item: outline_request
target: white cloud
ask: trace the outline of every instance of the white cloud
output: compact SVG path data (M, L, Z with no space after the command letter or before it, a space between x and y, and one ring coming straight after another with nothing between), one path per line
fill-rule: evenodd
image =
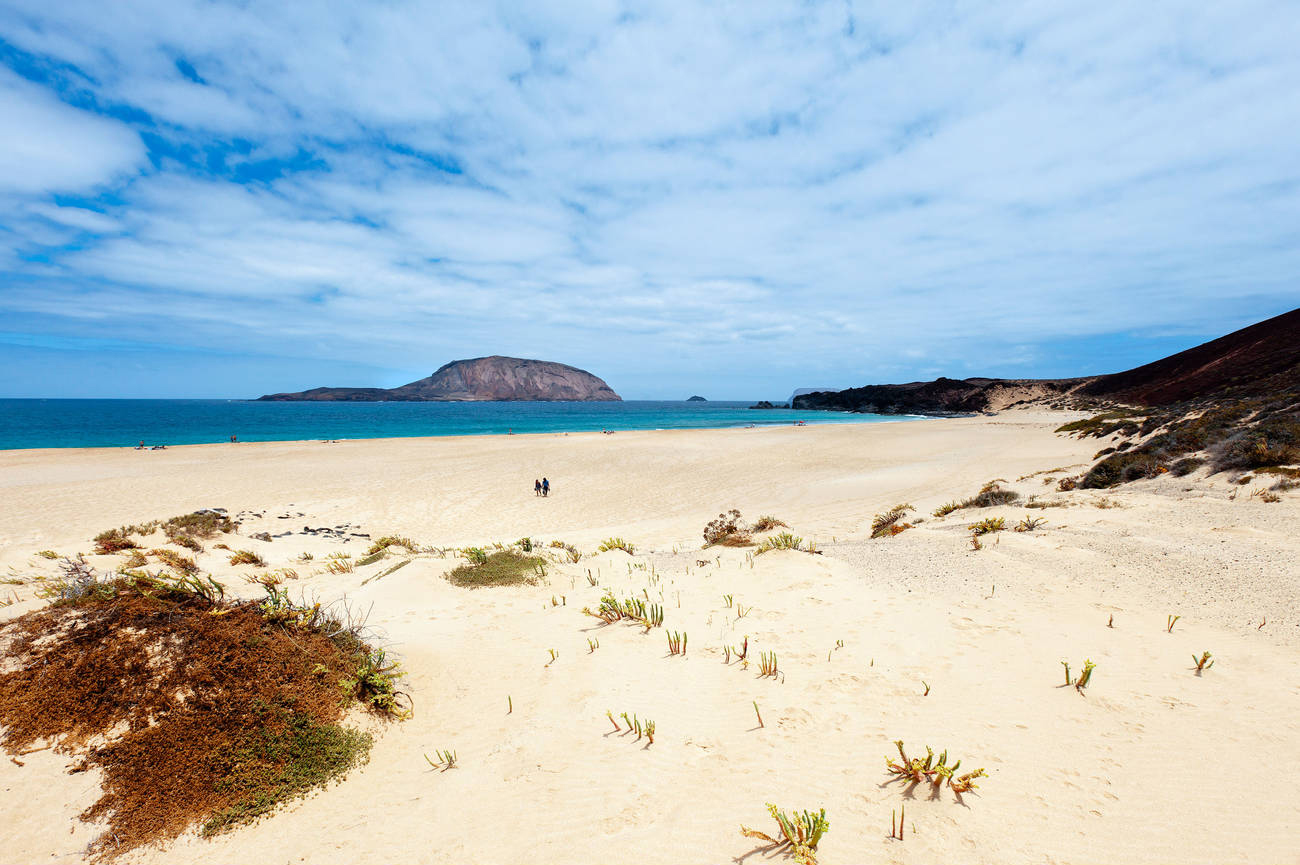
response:
M0 190L31 193L80 191L113 181L140 164L145 152L138 135L122 124L63 104L47 91L0 67L0 117L4 117L4 132L0 136Z
M1300 22L1283 0L1218 7L1190 4L896 4L881 9L843 1L780 7L749 3L457 3L319 4L307 15L289 5L161 1L116 8L73 1L14 5L0 16L0 37L33 60L25 73L45 87L0 70L0 101L11 101L27 135L0 135L0 183L11 190L4 268L32 287L0 295L0 308L58 318L61 292L120 308L123 336L174 321L189 340L413 367L486 351L544 355L571 344L610 378L643 376L647 357L685 372L711 363L725 377L768 365L846 384L981 359L1028 375L1053 341L1157 328L1216 334L1295 301L1300 217ZM116 193L92 210L52 207L49 193L105 186ZM148 168L136 130L59 100L108 108L164 143Z

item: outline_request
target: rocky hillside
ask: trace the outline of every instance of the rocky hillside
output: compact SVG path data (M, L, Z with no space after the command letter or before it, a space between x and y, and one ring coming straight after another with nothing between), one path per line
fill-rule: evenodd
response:
M562 363L497 356L449 362L428 377L392 389L322 387L301 392L264 395L259 399L265 401L621 401L621 397L601 379L586 371Z
M1124 372L1084 378L1029 380L975 378L960 380L939 377L936 381L866 386L835 392L820 392L795 396L792 406L797 409L822 409L889 414L950 414L1000 410L1018 402L1051 399L1067 395L1142 406L1168 406L1206 399L1268 397L1300 389L1300 308L1256 324L1166 358Z

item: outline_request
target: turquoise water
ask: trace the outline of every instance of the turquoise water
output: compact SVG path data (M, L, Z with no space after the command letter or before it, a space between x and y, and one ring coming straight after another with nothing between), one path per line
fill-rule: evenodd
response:
M0 449L134 446L138 443L175 445L224 442L234 433L242 441L270 441L496 434L628 430L714 428L810 423L868 423L906 419L895 416L784 410L749 410L749 403L653 401L595 402L495 402L463 403L393 402L355 403L265 402L229 400L40 400L0 399Z

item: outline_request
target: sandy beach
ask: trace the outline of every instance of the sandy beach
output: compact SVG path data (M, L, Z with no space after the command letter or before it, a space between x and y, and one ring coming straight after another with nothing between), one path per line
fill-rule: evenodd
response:
M377 736L370 760L342 781L241 830L127 852L121 862L292 862L689 863L781 861L764 843L741 835L741 824L773 832L765 805L826 811L831 827L817 850L819 862L1300 862L1300 684L1293 665L1300 642L1300 497L1267 504L1226 475L1163 476L1110 490L1057 491L1056 479L1080 472L1109 440L1067 438L1052 431L1080 414L1014 409L994 416L860 425L190 446L151 451L95 449L0 452L0 589L3 620L37 608L40 579L58 572L38 551L84 554L100 570L113 570L120 557L91 555L91 538L108 528L219 506L242 521L236 547L256 550L271 568L293 567L292 592L357 605L403 664L416 712L403 723L364 722ZM51 750L0 760L0 858L7 862L77 862L102 828L77 818L99 796L96 772L67 774L68 756ZM324 573L321 560L342 551L359 558L380 535L401 535L438 549L510 543L522 537L571 543L585 554L579 563L554 562L538 585L466 590L443 579L463 558L426 552L382 578L392 558L342 574ZM988 772L967 795L890 781L884 758L897 756L894 740L921 754L927 745ZM701 546L705 523L733 507L749 519L771 513L817 553ZM582 612L607 590L664 604L663 629L604 623ZM1021 504L931 515L999 477L1007 488L1058 506L1028 510ZM253 566L234 566L210 547L197 562L239 594L258 595ZM984 517L1004 517L1009 528L1028 514L1048 521L1034 532L993 532L973 551L967 526ZM892 538L870 539L873 516L905 502L915 527ZM611 729L606 710L656 720L654 745ZM1087 658L1097 665L1087 689L1064 687L1063 658L1077 672ZM458 766L437 772L421 757L455 748ZM749 638L750 664L725 663L724 649ZM686 656L668 654L666 630L690 634ZM777 652L780 675L760 677L757 655ZM594 551L611 535L635 544L635 553ZM891 812L906 807L904 840L890 839ZM1216 665L1198 676L1190 657L1212 651ZM533 480L545 475L554 487L547 499L533 495Z

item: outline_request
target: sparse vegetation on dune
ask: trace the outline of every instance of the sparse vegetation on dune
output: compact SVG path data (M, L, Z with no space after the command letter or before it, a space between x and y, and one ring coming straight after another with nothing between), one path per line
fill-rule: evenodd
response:
M157 557L162 563L176 571L186 574L196 574L200 569L194 559L185 556L172 550L161 548L150 550L149 555Z
M775 838L760 831L741 826L741 833L745 836L765 841L773 845L787 846L789 853L799 865L816 865L816 849L822 837L830 829L824 808L814 814L808 811L797 812L791 817L771 803L766 803L768 812L778 825L781 838Z
M974 536L984 535L1005 530L1005 519L1001 517L995 518L987 518L971 525L968 528Z
M781 532L768 537L761 543L755 551L755 555L757 555L776 550L792 550L813 553L817 552L815 546L811 544L804 546L803 539L788 532Z
M1001 487L1002 479L995 479L985 484L978 493L961 501L951 501L937 508L932 515L936 517L942 517L961 509L976 508L984 508L1018 503L1021 499L1020 493Z
M237 565L248 564L258 566L263 566L266 564L264 559L258 553L247 550L236 550L230 557L229 561L231 565Z
M598 547L598 552L607 552L615 550L622 550L630 555L635 554L635 546L631 543L620 537L611 537L604 540Z
M908 511L914 510L910 504L897 504L887 511L873 516L871 538L876 539L895 536L914 526L901 520Z
M748 546L752 544L752 528L746 526L740 513L737 509L733 509L728 512L719 514L714 520L707 524L703 532L704 547L716 545L737 547L742 546Z
M950 789L957 793L965 793L976 788L975 779L987 776L983 768L961 775L956 774L961 764L959 759L952 766L947 765L948 753L945 749L936 759L931 747L926 746L926 758L910 758L906 755L903 742L898 739L895 744L902 762L895 762L892 758L886 757L887 771L897 780L904 780L916 784L928 781L937 791L946 782Z
M202 577L100 577L82 560L68 559L61 579L48 587L53 605L0 625L0 638L8 642L9 667L0 676L0 723L4 729L3 747L12 753L43 739L82 758L73 771L93 767L103 772L103 793L81 818L108 823L91 851L108 856L174 837L197 825L207 835L251 820L338 777L366 758L372 737L341 725L347 707L359 702L387 718L398 714L397 668L363 639L362 629L345 608L298 607L270 589L267 601L227 601L222 584Z
M419 548L417 544L408 538L400 536L384 536L373 542L367 551L367 555L373 555L385 552L389 548L394 546L403 548L412 553L417 552Z
M485 553L481 561L459 566L448 574L447 579L458 587L477 588L535 583L538 578L538 568L545 566L545 560L539 557L526 555L516 550L503 550L489 555Z

